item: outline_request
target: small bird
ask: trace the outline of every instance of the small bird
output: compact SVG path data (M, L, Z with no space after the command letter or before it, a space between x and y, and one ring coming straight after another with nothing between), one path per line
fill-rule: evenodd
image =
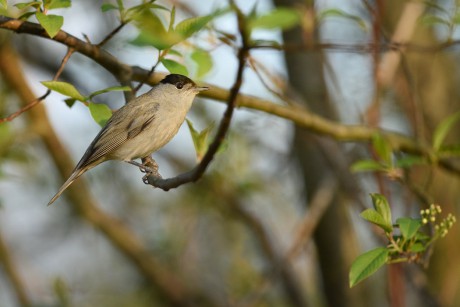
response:
M169 142L177 133L185 118L191 106L195 96L201 91L208 90L208 87L200 87L187 77L177 74L170 74L146 93L132 100L115 112L89 146L70 176L53 198L49 201L48 206L52 204L74 181L84 173L101 163L108 160L121 160L142 167L143 165L132 160L140 158L146 158ZM148 171L148 166L143 169Z

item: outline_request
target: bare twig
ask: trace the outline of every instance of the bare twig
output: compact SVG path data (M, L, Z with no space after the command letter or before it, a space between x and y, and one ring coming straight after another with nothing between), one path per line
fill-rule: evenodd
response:
M119 32L122 28L128 24L128 22L126 21L121 21L120 25L118 26L114 29L107 35L103 38L101 42L99 42L96 46L100 48L101 47L103 46Z
M33 99L30 103L19 109L19 110L4 118L0 118L0 123L8 121L11 121L22 114L23 113L29 110L35 106L47 97L51 92L51 90L47 90L45 94L37 98ZM69 48L66 54L61 62L61 64L53 79L53 82L57 80L61 74L64 68L70 57L75 50L71 48Z
M310 240L314 232L324 213L331 203L335 194L334 194L337 187L337 181L330 178L323 181L315 193L309 205L309 210L301 222L295 238L291 247L286 254L285 261L293 261L298 255L301 250Z

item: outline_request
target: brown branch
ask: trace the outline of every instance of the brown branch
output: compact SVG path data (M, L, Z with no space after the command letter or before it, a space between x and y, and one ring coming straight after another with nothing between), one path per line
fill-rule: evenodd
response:
M369 142L375 133L381 133L390 143L395 151L402 151L432 157L432 150L428 145L422 144L411 138L401 134L364 126L354 125L346 125L329 120L303 109L289 107L277 105L269 101L252 96L238 94L236 101L236 106L258 110L287 119L299 126L316 133L328 136L340 141ZM90 58L113 74L118 79L124 81L128 80L143 81L148 72L142 68L129 66L121 62L109 53L91 44L85 42L61 30L53 39L53 40L61 43ZM42 27L37 24L18 20L4 16L0 16L0 27L19 33L26 33L50 39ZM406 51L410 50L421 51L436 51L459 44L460 41L449 41L433 47L426 47L409 44L400 44L393 42L381 44L382 48L388 47L390 51L404 47ZM211 91L202 92L201 96L220 101L230 101L231 91L210 85ZM372 44L343 45L342 44L312 44L319 48L333 49L340 46L345 47L350 51L361 52L368 52L373 48ZM460 169L452 164L441 160L438 165L448 171L460 175ZM166 74L156 73L145 82L151 85L158 83ZM195 171L183 174L184 180L189 181ZM312 47L297 45L295 50L300 51ZM276 49L276 46L261 46L257 48L267 48ZM291 49L288 44L286 51Z
M17 299L21 306L31 306L28 296L26 294L26 290L23 282L16 268L16 264L14 263L14 259L11 255L5 242L0 232L0 263L3 263L4 270L7 276L10 281L16 295Z

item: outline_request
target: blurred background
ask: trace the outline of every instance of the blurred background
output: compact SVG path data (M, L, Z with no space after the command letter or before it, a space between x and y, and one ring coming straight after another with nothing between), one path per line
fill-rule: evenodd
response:
M237 109L224 146L200 181L165 192L142 183L140 170L126 163L107 162L88 172L51 207L45 206L64 181L61 165L74 166L100 129L85 105L78 103L69 108L63 101L66 97L53 92L46 100L14 120L0 124L0 280L0 306L217 306L458 306L460 302L459 227L454 227L446 238L436 244L427 268L416 264L390 265L350 290L347 277L352 260L368 249L384 244L381 234L358 216L362 210L372 205L369 193L383 193L389 200L395 216L416 216L425 205L421 198L441 205L444 211L459 214L460 177L433 166L415 166L399 181L375 173L351 174L349 165L360 159L376 157L367 143L339 142L297 127L283 118L248 109ZM392 0L307 1L295 0L235 1L245 14L253 10L262 15L278 6L296 7L303 15L302 25L285 31L255 30L253 38L286 44L285 52L266 48L252 51L241 92L279 104L297 103L319 115L338 122L379 127L408 135L428 144L436 126L449 115L459 110L459 55L457 46L439 47L443 42L458 39L455 21L448 25L438 20L456 20L458 3L454 1L423 2ZM64 45L30 35L1 30L0 45L3 59L16 64L14 74L8 73L4 62L0 68L0 117L4 118L47 90L39 81L51 81L67 51ZM212 56L212 69L201 77L195 63L183 56L192 79L229 90L234 81L237 67L236 49L217 40L212 31L238 36L237 21L232 12L212 20L212 28L189 39L190 45L199 46ZM96 44L120 24L116 11L101 12L101 4L118 2L74 0L71 7L52 12L64 16L63 31ZM84 94L119 84L112 75L89 59L75 52L69 60L60 79L73 84ZM197 161L190 132L185 123L173 141L154 155L163 177L171 177L193 168ZM139 30L128 24L103 47L122 62L149 70L159 54L154 48L131 45ZM155 1L167 8L176 7L176 20L209 14L228 5L228 1L170 1ZM198 97L188 117L199 131L219 121L226 105ZM125 103L122 91L96 96L95 101L117 109ZM394 52L387 46L390 39L423 47ZM459 142L459 129L454 129L447 140ZM10 0L8 15L18 14ZM185 43L180 50L185 55L192 49ZM287 47L312 44L308 50ZM141 1L123 1L127 8ZM422 22L426 14L435 22ZM156 71L168 72L161 64ZM144 84L139 93L150 89Z

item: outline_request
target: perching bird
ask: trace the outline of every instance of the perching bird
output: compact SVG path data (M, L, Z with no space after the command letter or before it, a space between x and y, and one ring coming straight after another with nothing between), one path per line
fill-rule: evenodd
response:
M186 115L190 108L195 96L201 91L209 89L205 87L198 87L193 81L186 77L178 74L170 74L146 93L132 100L115 112L92 142L70 176L48 204L50 205L80 176L87 171L101 163L108 160L122 160L130 163L135 159L148 157L167 143L175 136L185 119Z

